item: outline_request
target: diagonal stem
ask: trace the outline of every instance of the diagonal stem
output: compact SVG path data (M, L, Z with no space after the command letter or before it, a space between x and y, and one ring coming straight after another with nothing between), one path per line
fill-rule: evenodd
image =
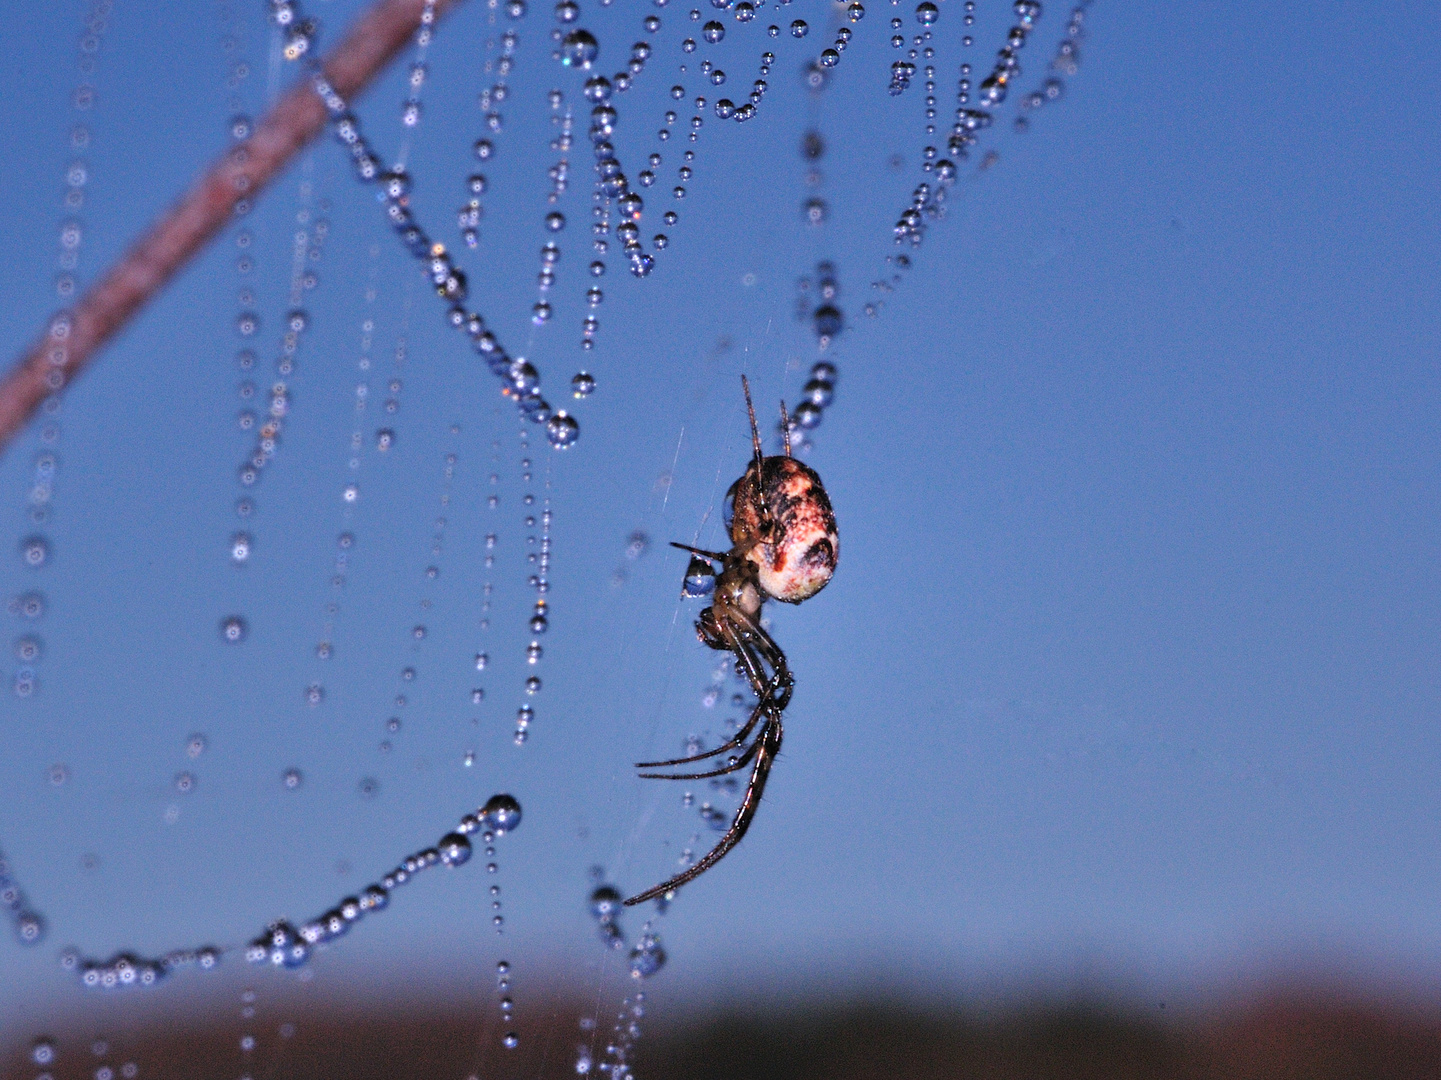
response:
M0 381L0 452L47 397L60 392L167 282L229 222L235 205L241 198L253 199L327 123L327 111L308 78L300 81L262 118L250 139L225 153L72 307L52 315L45 331ZM322 64L325 78L343 97L354 97L413 39L427 0L376 0ZM437 19L460 0L435 0L434 9Z

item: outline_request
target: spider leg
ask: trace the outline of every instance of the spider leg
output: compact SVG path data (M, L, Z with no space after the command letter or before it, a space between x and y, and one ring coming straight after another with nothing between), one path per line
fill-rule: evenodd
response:
M737 771L745 767L755 755L761 743L760 737L738 757L726 766L706 772L691 774L640 774L640 778L676 780L695 780L711 778Z
M705 760L741 746L745 741L766 707L764 702L759 702L744 725L732 739L714 749L692 756L664 761L642 762L634 764L638 768L646 768L667 767Z
M733 738L710 751L677 759L636 763L637 768L668 767L705 760L741 746L745 741L759 719L769 709L778 714L789 702L791 677L784 665L784 657L767 634L765 638L780 656L781 664L774 675L768 679L764 678L764 667L755 653L740 636L734 633L727 633L727 638L738 660L746 670L747 677L759 699L749 718ZM780 698L776 697L776 690L781 690Z
M726 557L724 553L719 553L702 549L678 542L669 542L671 546L714 561L723 563Z
M756 470L757 484L761 482L763 478L762 464L763 460L763 453L747 378L743 373L742 378L743 388L746 401L752 436L754 460Z
M761 798L770 769L781 746L783 732L779 712L769 716L755 744L759 749L755 758L755 764L744 795L731 826L715 847L698 862L681 873L654 887L625 901L625 906L632 906L661 895L689 882L714 865L739 843L750 826Z
M789 702L793 681L782 650L756 620L736 611L733 617L742 622L742 628L747 634L731 633L732 650L745 661L747 675L757 696L770 701L781 711ZM768 661L774 673L769 679L763 678L764 668L762 661Z

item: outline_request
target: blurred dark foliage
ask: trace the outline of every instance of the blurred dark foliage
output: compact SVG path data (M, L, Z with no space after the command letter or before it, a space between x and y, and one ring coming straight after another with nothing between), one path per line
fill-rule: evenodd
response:
M1434 1011L1300 992L1282 992L1183 1019L1087 1003L1047 1004L984 1013L901 1004L819 1005L801 1000L764 1016L741 1010L647 1025L630 1061L637 1080L1137 1080L1352 1080L1441 1078L1441 1021ZM345 1011L315 1000L293 1014L293 1029L261 1031L253 1054L239 1053L237 1025L132 1026L114 1046L111 1059L137 1062L140 1080L214 1080L301 1078L308 1080L466 1080L471 1077L576 1078L576 1047L591 1040L580 1027L581 1009L562 999L530 999L517 1019L520 1048L503 1050L490 1011L435 1004ZM79 1033L51 1071L56 1080L91 1080L95 1066ZM3 1063L3 1076L32 1080L40 1070L23 1059L28 1047L10 1044ZM603 1021L594 1042L597 1063L602 1060L607 1027ZM605 1080L605 1074L593 1069L588 1080Z

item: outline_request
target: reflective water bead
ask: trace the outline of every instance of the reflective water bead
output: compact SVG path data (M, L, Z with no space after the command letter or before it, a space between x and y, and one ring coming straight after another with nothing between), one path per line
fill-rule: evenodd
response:
M445 866L454 867L464 864L470 859L472 852L471 845L464 835L457 833L449 833L441 839L438 846L441 861Z
M934 24L937 20L939 16L939 11L935 4L927 1L918 5L915 11L916 18L919 23L926 26Z
M791 23L790 28L791 34L797 38L803 38L808 32L809 28L807 23L803 20L797 19Z
M638 979L647 978L659 971L665 964L667 957L657 935L650 932L642 935L637 945L630 955L630 970L633 977Z
M50 555L50 545L46 538L39 536L31 536L23 540L20 546L21 559L28 568L41 568L48 562Z
M28 946L37 944L44 939L45 931L45 922L41 916L33 912L23 912L16 916L14 925L16 934L21 944Z
M820 379L813 378L805 384L802 393L807 402L822 408L830 404L833 399L833 387L831 383Z
M502 793L493 795L479 811L479 816L485 828L499 836L515 829L522 819L522 809L517 800L511 795Z
M848 5L847 12L849 19L853 22L858 22L865 16L865 7L859 2L854 2Z
M547 423L547 436L552 446L557 449L563 449L573 445L578 438L579 432L579 423L563 410L558 410ZM542 627L545 622L541 619Z
M237 643L243 640L247 633L247 626L244 619L239 616L229 616L222 620L220 627L222 638L226 643Z
M575 21L579 15L579 5L572 0L559 0L554 9L554 15L558 22L569 23Z
M504 1035L502 1042L506 1049L514 1049L518 1046L519 1040L518 1035L514 1032L509 1032ZM499 919L498 915L496 918Z
M298 769L294 768L286 769L282 776L282 784L288 790L295 790L300 788L303 783L303 773Z
M725 28L723 24L714 20L706 23L702 30L702 36L708 43L715 44L723 40L725 35Z
M683 583L683 596L690 598L701 598L713 592L716 581L716 572L713 565L710 561L692 554Z
M565 215L557 211L554 211L546 215L545 221L545 225L548 230L552 232L558 232L564 229L566 222Z
M622 904L622 897L616 889L608 885L602 885L594 890L589 899L590 910L593 917L602 922L612 921L620 913Z
M535 664L539 662L543 655L543 648L539 643L533 641L527 648L527 659L530 664Z
M584 29L578 29L567 34L562 43L562 64L588 70L597 58L599 49L598 44L594 36Z

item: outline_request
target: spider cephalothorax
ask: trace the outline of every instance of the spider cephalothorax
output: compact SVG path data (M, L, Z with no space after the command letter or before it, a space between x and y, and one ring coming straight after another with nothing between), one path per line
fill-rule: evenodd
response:
M624 902L629 906L666 893L702 874L739 843L751 823L782 739L782 714L790 699L793 684L784 653L761 624L760 611L767 598L797 604L821 591L835 570L839 547L834 514L818 474L791 456L788 421L782 404L782 428L785 433L784 455L763 456L748 386L743 380L752 433L753 460L729 491L731 551L722 554L679 544L672 545L691 552L702 576L715 576L714 598L695 623L699 639L711 648L730 651L758 700L747 721L732 739L711 751L679 759L639 764L643 769L688 764L728 753L724 767L693 774L642 774L648 778L700 780L735 772L751 764L751 775L733 821L721 840L706 856L680 874ZM722 566L716 576L714 562Z

